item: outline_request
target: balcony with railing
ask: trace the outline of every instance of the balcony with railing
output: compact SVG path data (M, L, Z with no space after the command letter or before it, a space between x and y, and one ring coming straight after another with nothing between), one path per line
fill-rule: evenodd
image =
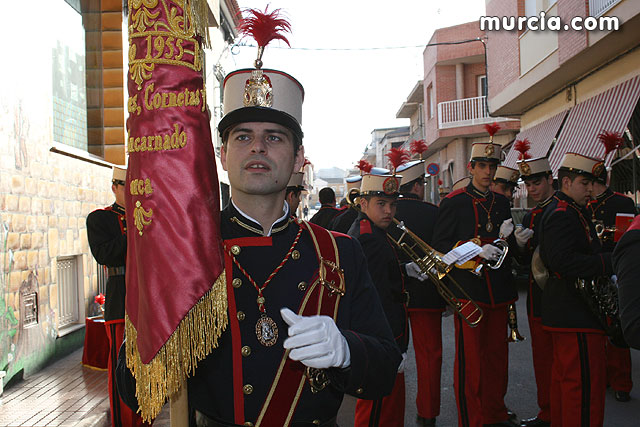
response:
M589 0L589 12L590 16L598 17L602 15L622 0Z
M464 126L469 126L496 122L516 120L515 119L500 117L491 117L488 112L486 96L460 99L438 103L437 107L438 115L438 129L446 129Z

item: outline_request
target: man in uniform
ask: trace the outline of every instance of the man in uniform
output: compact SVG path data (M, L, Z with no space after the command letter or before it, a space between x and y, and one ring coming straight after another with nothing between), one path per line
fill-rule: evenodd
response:
M615 232L610 230L615 229L617 214L628 214L635 217L636 209L633 199L611 190L607 185L608 173L604 167L595 180L593 186L593 193L595 197L589 202L587 207L592 221L604 227L601 238L602 245L605 252L613 252L616 245ZM626 402L630 400L630 392L632 388L632 369L630 352L629 348L618 347L608 342L607 347L607 383L614 391L614 395L617 401Z
M359 194L360 184L363 176L354 176L346 178L346 182L348 207L337 214L331 221L329 225L330 230L341 232L346 234L357 217L359 212L356 204L357 194Z
M416 402L418 424L425 426L435 426L435 418L440 414L440 387L442 356L442 314L446 304L431 281L424 281L408 276L404 282L409 295L408 309L417 369L417 391ZM416 160L397 167L397 172L402 175L399 198L395 217L427 244L431 245L439 210L435 205L423 201L425 189L425 160ZM399 253L401 260L410 261L405 254Z
M366 260L357 241L347 236L334 234L320 227L292 218L285 202L286 187L292 173L302 167L304 160L301 121L303 86L287 73L257 67L261 62L256 61L256 69L238 70L227 75L223 85L225 114L218 126L222 139L221 162L229 177L232 199L221 215L220 225L223 241L229 323L218 339L218 346L198 364L194 374L187 379L188 400L193 426L275 425L282 426L335 426L337 413L345 393L368 399L378 399L391 392L401 358L375 288L366 269ZM121 368L121 380L127 383L128 403L136 404L132 379Z
M484 265L478 276L473 273L480 260L475 260L453 270L450 274L461 286L471 299L481 306L484 313L482 320L473 329L458 315L454 316L456 339L456 358L454 366L454 385L458 410L459 426L478 426L487 425L510 426L515 425L504 403L508 380L507 306L517 300L517 293L512 281L511 271L507 261L497 270ZM492 244L497 238L511 235L513 228L509 199L489 190L500 159L501 145L490 143L473 143L471 152L470 169L472 180L468 186L450 193L440 203L438 218L433 238L433 245L436 250L446 252L463 243L473 240L483 246L479 257L485 261L496 262L502 254L502 250ZM455 296L463 300L467 298L454 289Z
M335 193L331 187L324 187L319 192L319 200L321 204L321 207L318 211L309 221L310 222L325 228L329 228L329 224L340 211L340 210L336 208L336 202Z
M551 417L549 396L551 380L552 348L552 341L550 333L542 328L542 291L540 287L535 281L530 269L528 280L527 310L531 341L534 370L537 388L537 399L540 410L536 417L522 421L521 425L528 427L538 427L549 426ZM539 244L539 225L545 209L551 203L554 193L552 172L547 157L532 159L525 159L518 161L518 166L529 195L537 205L525 214L521 226L516 227L514 233L518 248L519 259L522 265L531 265L533 254Z
M491 191L504 195L512 204L515 188L520 175L518 170L501 165L497 167L496 173L491 184Z
M359 241L366 256L368 268L382 302L384 312L392 330L395 340L403 355L403 361L397 375L393 391L389 396L376 400L358 399L356 406L355 426L379 425L404 427L405 385L403 369L408 345L408 329L406 305L407 299L401 268L394 248L387 237L386 230L392 222L395 214L400 177L393 175L364 175L362 179L360 201L361 212L351 227L348 234Z
M289 211L293 216L297 216L298 207L300 203L302 190L304 189L304 186L302 185L304 173L300 172L294 172L291 176L287 185L285 197L286 202L289 206Z
M91 212L87 217L86 223L89 246L94 257L98 263L107 267L106 297L104 314L106 331L109 342L110 353L108 359L108 380L111 422L113 426L128 426L145 425L140 417L120 401L115 380L115 370L118 352L123 341L124 333L125 295L125 269L127 245L126 234L127 230L125 214L125 191L126 169L113 167L112 184L111 188L115 197L115 201L111 206Z
M588 303L576 287L577 278L588 280L612 274L611 253L603 252L594 228L585 209L593 190L594 173L604 166L602 162L576 153L567 153L562 160L558 173L559 190L545 211L539 225L540 255L548 271L548 279L543 291L542 315L543 327L552 334L553 354L550 398L551 404L551 424L564 426L579 425L599 426L603 424L606 382L605 337L600 319L589 308Z
M357 202L362 176L359 175L346 178L346 185L348 198L350 198L349 207L336 215L332 220L329 227L330 230L341 232L346 234L349 230L351 226L358 216L359 210ZM388 174L390 171L384 168L372 167L370 171L371 174L378 175Z

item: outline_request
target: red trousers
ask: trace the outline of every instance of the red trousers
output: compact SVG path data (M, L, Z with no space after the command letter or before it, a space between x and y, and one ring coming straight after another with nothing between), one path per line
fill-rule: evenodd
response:
M417 372L417 394L416 399L417 415L426 418L436 418L440 413L440 398L442 355L442 312L416 309L409 310L409 314L412 337L412 342L415 352Z
M607 341L606 347L607 371L607 383L614 390L619 391L630 392L632 388L632 371L630 349L628 348L620 348L613 345Z
M552 337L549 331L543 329L541 318L528 317L530 329L533 364L537 388L537 399L540 410L537 416L538 419L545 421L550 421L551 417L550 404L550 393L553 355L553 342Z
M581 426L602 426L604 417L605 394L606 384L606 338L603 334L576 332L561 332L552 330L553 348L553 359L551 393L551 425L564 427Z
M356 403L354 426L357 427L380 426L389 427L404 427L405 397L405 382L404 373L398 373L394 385L394 387L391 394L381 399L375 401L358 399Z
M482 425L502 422L508 420L507 409L504 403L508 382L508 360L507 323L508 317L506 305L497 308L483 307L484 316L475 328L469 327L458 315L454 316L455 322L456 344L456 357L454 365L454 386L458 411L458 425L466 427L477 427Z
M113 427L148 426L152 424L145 423L139 415L131 410L120 398L116 388L116 384L115 373L119 348L123 342L124 334L124 319L122 320L110 321L105 323L106 330L110 349L108 361L108 386L110 405L111 423Z

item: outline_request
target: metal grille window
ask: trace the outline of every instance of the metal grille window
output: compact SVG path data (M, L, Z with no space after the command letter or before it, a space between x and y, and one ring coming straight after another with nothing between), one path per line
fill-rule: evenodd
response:
M27 328L38 324L38 301L36 292L32 292L24 295L23 298L23 308L22 312L23 318L23 328Z
M61 330L79 321L79 306L78 283L78 270L76 257L60 257L57 261L58 293L58 329Z

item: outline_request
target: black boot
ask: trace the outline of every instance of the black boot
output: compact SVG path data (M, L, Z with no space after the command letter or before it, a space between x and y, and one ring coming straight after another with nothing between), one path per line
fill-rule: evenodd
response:
M616 389L615 394L615 399L620 402L627 402L630 400L630 396L629 392L621 391L617 391Z
M437 419L433 418L428 418L422 417L418 415L417 414L416 421L419 426L428 427L433 427L436 425L435 420Z
M546 421L542 420L537 417L533 417L535 418L526 419L522 420L521 424L519 425L522 427L548 427L551 425L550 421Z

